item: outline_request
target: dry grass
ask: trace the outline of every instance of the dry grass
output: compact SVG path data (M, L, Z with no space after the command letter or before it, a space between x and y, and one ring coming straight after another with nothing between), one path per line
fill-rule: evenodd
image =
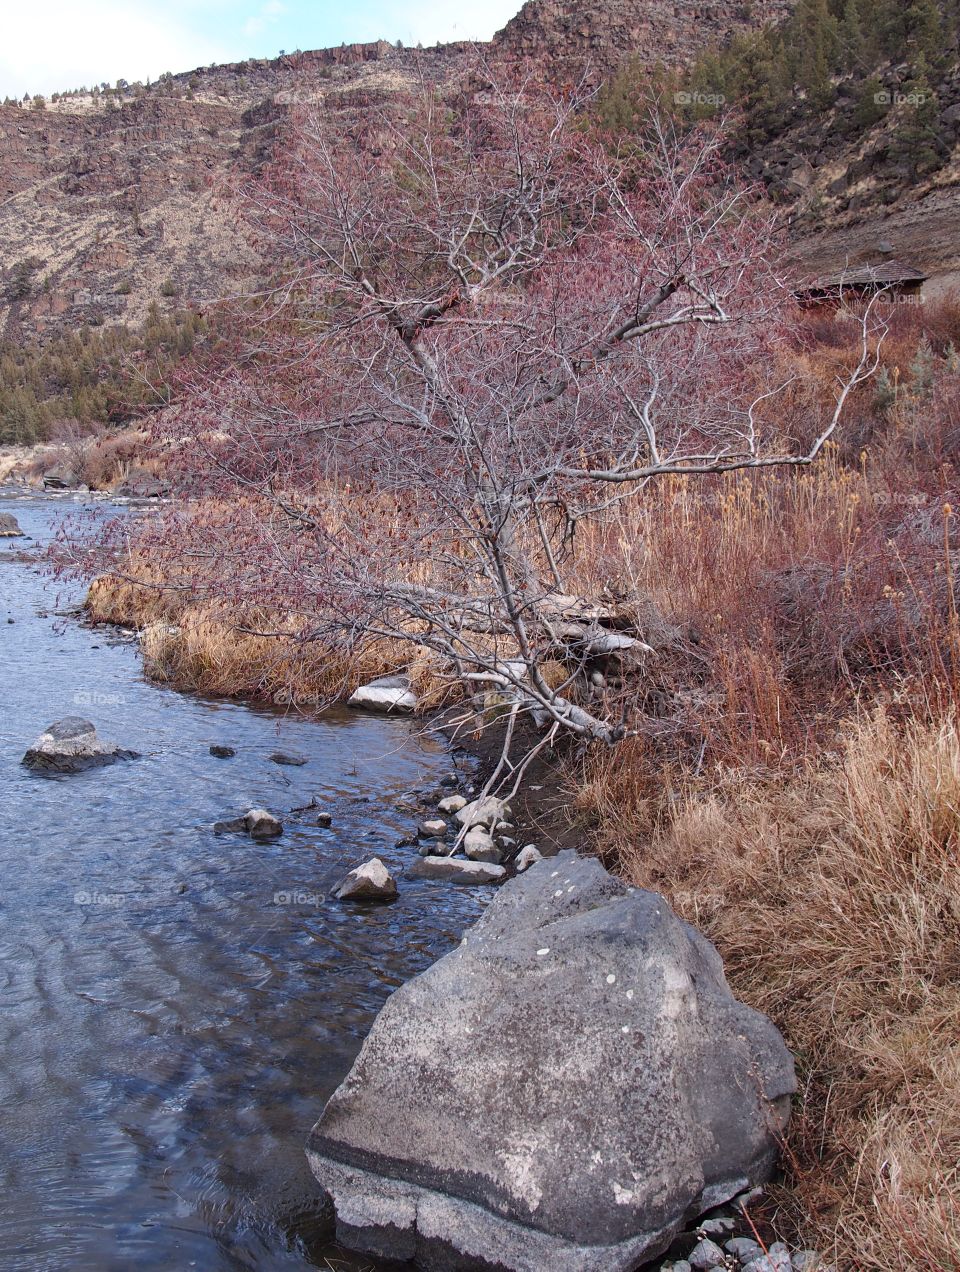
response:
M881 710L856 720L843 734L836 758L804 765L797 774L751 778L734 769L671 791L638 781L637 757L626 752L597 757L578 799L600 815L599 849L633 882L662 891L683 915L707 933L721 951L734 992L775 1019L797 1057L802 1093L787 1145L787 1181L777 1196L781 1230L829 1253L842 1268L875 1271L960 1268L960 742L955 715L899 727Z

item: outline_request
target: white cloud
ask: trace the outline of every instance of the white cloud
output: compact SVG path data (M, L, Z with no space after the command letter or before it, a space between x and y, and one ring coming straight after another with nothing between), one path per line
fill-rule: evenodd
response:
M248 18L241 28L243 35L251 38L260 34L288 12L287 7L281 0L266 0L257 13Z
M171 4L158 14L149 13L145 6L117 0L47 0L13 4L8 0L0 46L0 96L45 93L124 78L131 82L157 76L167 70L178 71L226 59L226 47L202 34Z

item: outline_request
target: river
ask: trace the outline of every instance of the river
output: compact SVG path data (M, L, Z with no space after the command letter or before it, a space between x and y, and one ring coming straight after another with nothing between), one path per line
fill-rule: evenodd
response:
M414 850L393 847L412 824L397 802L452 770L446 746L404 722L340 710L312 722L258 707L186 696L144 681L136 642L53 612L78 600L30 565L7 559L26 544L0 539L0 814L0 1263L9 1272L46 1270L370 1268L332 1245L317 1223L317 1194L301 1147L325 1100L345 1075L377 1011L391 991L449 949L487 901L479 891L400 878L400 899L393 905L358 907L331 901L328 890L348 869L375 854L399 872ZM25 748L48 723L69 714L91 718L102 735L142 753L142 759L52 780L36 776L19 765ZM282 814L314 797L334 816L331 830L319 829L301 813L272 844L212 832L213 821L259 804ZM46 540L73 500L4 496L0 502L36 540ZM278 766L267 758L278 746L309 758L301 768ZM212 758L211 742L235 747L233 760Z

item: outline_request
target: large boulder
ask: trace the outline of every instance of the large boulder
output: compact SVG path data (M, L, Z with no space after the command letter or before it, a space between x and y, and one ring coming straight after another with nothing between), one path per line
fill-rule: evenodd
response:
M45 471L42 476L42 482L45 489L61 490L76 489L80 484L80 480L75 470L66 464L59 464Z
M770 1177L795 1084L793 1061L773 1023L731 996L716 949L654 893L627 888L591 859L568 852L540 862L502 889L457 949L393 994L381 1011L351 1072L328 1103L307 1145L312 1170L335 1209L338 1241L373 1257L409 1260L426 1269L504 1269L528 1272L613 1272L635 1268L665 1250L675 1234L702 1213Z
M24 534L15 516L12 514L4 512L0 512L0 537L20 537Z
M400 675L382 677L356 689L348 700L348 706L364 708L380 712L408 714L416 709L417 699L410 686L409 677Z

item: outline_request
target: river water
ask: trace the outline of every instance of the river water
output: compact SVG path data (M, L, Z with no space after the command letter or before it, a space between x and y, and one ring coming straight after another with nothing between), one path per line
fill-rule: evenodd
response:
M345 906L329 899L329 890L346 870L375 854L400 871L413 851L392 846L412 822L395 804L452 769L446 747L400 721L339 710L313 722L239 704L188 697L143 681L136 644L53 612L77 599L9 555L29 545L0 539L0 1266L7 1270L370 1268L331 1245L317 1223L317 1195L301 1147L325 1100L346 1073L386 995L449 949L487 900L476 891L400 878L400 900L386 907ZM49 723L68 714L91 718L103 736L142 753L142 759L52 780L33 775L18 763L30 741ZM281 814L314 798L334 816L330 831L311 826L308 814L297 814L280 840L267 844L212 832L213 821L261 804ZM47 539L72 500L4 497L0 502L37 541ZM302 768L278 766L267 757L279 747L308 757ZM211 742L236 747L236 758L218 761L207 753Z

